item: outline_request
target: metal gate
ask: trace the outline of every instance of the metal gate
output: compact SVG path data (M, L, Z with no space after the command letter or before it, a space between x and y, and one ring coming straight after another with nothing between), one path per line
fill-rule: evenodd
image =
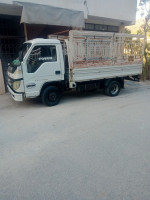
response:
M8 63L10 62L17 57L18 48L25 40L24 33L24 29L23 25L20 25L20 17L12 16L1 16L0 14L0 58L2 62L3 74L4 75L5 87L7 84L7 73ZM7 91L7 88L6 89Z

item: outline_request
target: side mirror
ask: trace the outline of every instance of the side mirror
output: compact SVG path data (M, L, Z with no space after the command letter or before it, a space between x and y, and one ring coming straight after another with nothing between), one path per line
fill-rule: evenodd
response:
M21 51L19 51L19 61L22 62L23 60L23 52Z

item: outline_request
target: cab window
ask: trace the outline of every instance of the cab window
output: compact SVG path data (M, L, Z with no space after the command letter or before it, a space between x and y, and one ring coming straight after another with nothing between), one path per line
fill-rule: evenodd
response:
M49 45L51 46L46 45L44 46L35 46L32 50L27 61L27 72L30 73L34 73L43 63L48 62L56 62L57 60L56 46L54 45Z

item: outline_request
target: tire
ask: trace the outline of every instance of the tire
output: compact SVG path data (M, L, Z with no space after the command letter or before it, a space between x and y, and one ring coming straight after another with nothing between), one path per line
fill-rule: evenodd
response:
M119 94L121 87L120 83L117 81L112 81L112 83L111 81L105 89L105 94L112 97L117 96Z
M50 86L46 88L45 89L43 92L41 97L42 99L43 104L47 106L54 106L58 104L61 98L61 93L59 89L57 87L53 86Z

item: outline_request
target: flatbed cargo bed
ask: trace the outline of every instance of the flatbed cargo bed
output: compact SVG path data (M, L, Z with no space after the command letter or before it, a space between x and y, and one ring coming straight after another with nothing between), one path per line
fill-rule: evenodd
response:
M106 79L104 78L122 77L142 74L143 49L144 50L143 46L143 42L144 36L138 35L125 34L117 33L93 32L87 31L70 31L69 36L69 40L67 44L69 64L69 74L70 74L69 78L70 82L81 82L89 80Z

